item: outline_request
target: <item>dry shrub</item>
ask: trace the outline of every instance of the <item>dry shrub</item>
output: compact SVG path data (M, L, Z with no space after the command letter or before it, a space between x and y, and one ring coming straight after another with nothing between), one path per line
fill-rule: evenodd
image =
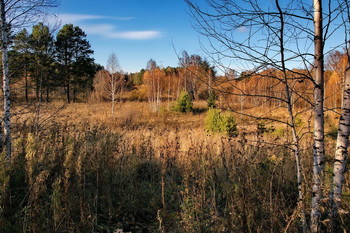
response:
M145 87L141 86L140 87L131 91L128 97L129 100L132 101L147 101L147 89Z

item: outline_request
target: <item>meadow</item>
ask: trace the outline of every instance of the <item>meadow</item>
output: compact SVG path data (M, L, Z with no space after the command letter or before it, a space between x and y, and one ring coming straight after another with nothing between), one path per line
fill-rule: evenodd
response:
M2 186L1 200L4 213L0 220L0 232L284 232L299 232L301 227L297 205L298 197L294 157L288 145L288 130L277 123L261 122L233 114L237 124L238 134L235 138L219 133L212 133L205 129L206 101L194 102L194 113L176 113L168 109L171 104L164 102L158 113L150 111L148 102L117 102L115 117L111 115L110 103L71 103L55 102L41 105L39 109L16 115L14 123L14 151L10 168L1 167L0 181ZM311 197L311 186L312 152L311 135L304 138L301 158L306 182L303 188L308 203ZM333 144L332 130L335 126L336 115L327 114L327 162L326 171L330 170ZM345 184L344 206L349 210L349 183ZM350 221L349 216L341 217L339 227L346 228ZM307 128L307 117L301 117L300 128ZM326 173L325 193L331 180L331 173ZM273 111L274 118L283 117L283 112ZM325 230L329 221L323 218L322 226Z

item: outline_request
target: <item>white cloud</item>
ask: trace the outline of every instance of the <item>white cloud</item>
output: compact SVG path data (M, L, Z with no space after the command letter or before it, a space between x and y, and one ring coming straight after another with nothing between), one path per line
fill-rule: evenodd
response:
M91 25L82 25L82 27L87 34L102 34L106 35L114 30L115 30L115 26L114 26L110 24L93 24Z
M116 26L112 24L95 24L86 21L107 20L116 20L120 21L131 20L135 17L118 17L98 15L80 14L60 14L58 17L62 24L72 23L73 24L78 24L87 34L91 34L98 35L109 38L129 39L138 40L152 39L160 37L163 34L159 31L155 30L142 30L118 31Z
M81 14L60 14L59 17L62 22L62 23L66 24L67 23L78 23L82 21L91 20L112 19L110 20L131 20L135 18L131 17L119 17L107 16L99 15Z
M116 32L110 34L110 37L116 38L133 39L137 40L148 39L152 39L157 38L161 36L161 32L160 31L150 30L146 30L144 31L134 31Z
M83 25L82 27L87 34L93 34L103 36L109 38L130 39L138 40L151 39L157 38L161 36L163 34L159 31L155 30L151 30L129 31L118 31L114 25L108 24L97 24L93 25Z

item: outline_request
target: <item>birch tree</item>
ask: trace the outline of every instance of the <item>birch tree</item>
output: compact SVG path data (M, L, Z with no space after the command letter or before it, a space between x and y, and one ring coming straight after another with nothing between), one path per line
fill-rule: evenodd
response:
M340 209L342 196L342 191L344 179L344 174L346 171L346 163L348 151L350 130L350 64L349 60L350 56L350 51L347 47L347 54L348 58L346 70L344 78L344 86L342 103L341 110L341 115L339 121L337 136L336 147L334 159L333 172L333 181L330 195L332 206L332 222L336 218L339 212L344 213L344 210Z
M311 222L311 232L318 232L319 228L320 220L321 216L320 209L320 203L322 196L322 176L324 168L324 158L325 154L324 141L324 57L323 48L324 44L323 39L323 21L322 0L314 0L314 29L315 65L314 67L315 71L314 102L314 131L313 176L312 199Z
M208 53L212 57L216 57L215 63L227 70L228 67L224 65L224 60L229 59L237 62L235 70L240 70L241 74L249 67L251 75L257 74L261 71L270 67L278 70L281 75L275 75L275 72L268 73L262 78L274 80L285 87L285 97L278 97L256 92L252 94L235 86L231 89L237 89L235 93L230 92L231 95L254 97L265 99L273 99L281 103L282 106L287 108L288 118L279 122L288 126L291 130L293 137L292 149L296 160L298 192L298 209L301 213L302 225L304 233L307 227L304 204L304 195L302 189L304 182L302 179L302 171L300 153L300 137L297 133L295 119L297 114L294 110L292 96L296 94L293 88L293 77L304 76L288 68L287 62L294 58L304 59L301 54L296 54L285 45L288 43L296 44L298 40L291 36L296 32L292 28L288 6L282 6L279 0L274 1L273 10L267 7L260 6L257 1L244 1L244 3L239 4L233 1L208 0L207 3L211 10L205 11L193 2L188 0L187 2L196 21L196 27L202 34L208 38L210 45L214 45ZM263 119L276 120L258 114L250 117L257 119ZM246 32L243 39L234 36L240 32ZM240 114L247 115L242 111L232 110ZM308 17L301 20L312 21L312 18ZM260 32L264 36L259 36Z
M322 0L304 1L282 1L278 0L267 2L249 0L243 1L205 0L205 7L193 0L185 0L189 6L191 14L196 22L194 26L208 42L202 42L204 48L207 53L214 61L217 67L221 67L224 71L230 68L240 71L242 77L243 70L249 70L247 77L260 76L255 87L250 91L237 86L232 86L230 90L224 88L220 88L223 92L237 96L244 96L249 99L258 98L254 105L260 106L263 100L271 100L279 102L278 106L287 109L288 117L281 121L290 128L292 136L292 148L296 162L296 170L299 198L298 205L301 212L302 228L305 233L307 229L304 196L302 189L304 185L300 152L300 141L303 135L296 128L296 117L300 114L294 106L300 99L313 109L314 122L313 139L313 168L310 229L313 233L320 229L322 187L325 149L324 144L324 59L326 39L331 37L340 27L333 26L339 15L339 8L328 1L326 12L322 9ZM284 86L284 94L277 96L267 90L259 91L263 86L260 85L262 79L268 80L276 86ZM305 81L312 85L313 93L313 99L298 91L296 87L299 82ZM248 116L258 119L278 120L259 114ZM305 67L302 69L293 69L293 62ZM239 114L246 115L243 111L231 109ZM274 72L260 72L274 69ZM277 70L279 74L275 76Z
M156 62L152 59L150 59L147 63L147 70L144 74L144 79L145 83L148 87L148 99L151 106L151 110L155 112L159 110L161 103L161 96L163 89L163 80L162 80L165 76L164 72L157 66Z
M115 103L117 91L121 89L122 88L122 84L121 71L118 60L115 54L111 54L108 60L107 66L108 76L107 81L106 90L112 102L111 109L112 116L114 117L115 111Z
M3 92L4 100L3 133L4 137L0 136L0 139L4 138L4 144L6 148L6 157L10 159L11 155L12 140L11 137L11 112L10 89L9 57L8 54L10 43L9 38L10 40L13 30L19 30L29 24L29 23L34 22L44 15L48 8L57 6L58 0L0 0L0 19L1 41L2 60Z
M334 160L333 173L333 179L330 196L331 201L332 205L332 225L334 231L334 220L338 215L339 213L343 213L345 212L341 207L342 192L344 180L344 174L346 171L346 163L348 151L350 130L350 43L348 35L349 31L350 13L350 4L348 0L343 1L343 8L342 13L345 39L346 43L346 66L343 79L343 88L341 108L341 114L339 122Z

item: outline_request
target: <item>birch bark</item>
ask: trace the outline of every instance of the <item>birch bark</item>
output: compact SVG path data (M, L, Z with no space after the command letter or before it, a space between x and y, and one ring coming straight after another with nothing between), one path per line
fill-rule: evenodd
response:
M2 74L3 78L3 84L4 106L4 110L3 108L4 114L3 119L4 129L3 133L4 143L6 151L6 158L11 158L11 149L12 145L11 132L11 104L10 99L9 76L9 69L8 52L9 36L8 23L6 20L6 15L5 4L4 0L0 0L0 8L1 20L0 18L1 36L2 44L1 48L2 52L2 62L3 70Z
M348 150L349 143L350 127L350 59L349 61L350 53L350 48L348 48L347 51L348 60L344 79L343 98L342 102L341 115L339 121L336 146L335 156L335 160L333 170L334 177L333 178L333 185L331 194L332 206L332 213L333 217L337 215L341 201L345 169L346 169L346 162Z
M315 71L314 104L314 136L313 169L313 179L311 211L311 232L318 232L319 228L321 214L320 211L320 203L322 195L322 176L324 168L324 157L325 153L324 142L324 74L323 37L322 22L323 19L322 14L322 0L314 0L314 34L315 56Z

